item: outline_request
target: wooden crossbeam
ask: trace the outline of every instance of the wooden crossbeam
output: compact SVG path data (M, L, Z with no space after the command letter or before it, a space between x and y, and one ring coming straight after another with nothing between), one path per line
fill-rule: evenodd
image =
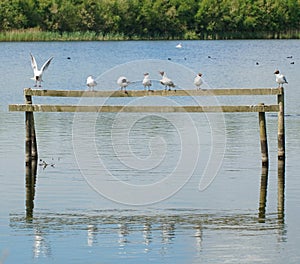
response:
M133 105L127 106L114 105L94 106L70 105L49 105L35 104L31 105L27 104L13 104L9 106L9 111L34 112L170 112L168 113L177 112L279 112L279 105L250 105L228 106L230 105L222 106L131 106Z
M132 97L155 96L223 96L260 95L280 95L282 90L279 88L250 88L220 89L212 89L190 90L173 90L169 91L161 90L150 91L136 90L129 90L125 93L126 92L118 90L116 91L93 91L71 90L42 90L38 89L24 88L24 95L31 96L40 96L63 97Z

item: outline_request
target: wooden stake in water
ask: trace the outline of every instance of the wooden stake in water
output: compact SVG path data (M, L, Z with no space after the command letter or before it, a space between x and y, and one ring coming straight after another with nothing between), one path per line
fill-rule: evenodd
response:
M25 125L26 129L25 144L25 163L26 167L31 168L32 164L32 158L36 161L38 157L37 150L36 136L35 132L34 119L33 112L26 111L25 114ZM31 95L25 95L25 103L31 105L32 103L32 99Z
M285 134L284 107L284 88L279 88L281 89L281 93L277 95L277 99L279 107L278 118L278 160L284 160L285 158Z
M265 112L259 112L259 118L260 136L261 151L262 159L262 166L268 166L268 160L269 162L268 153L268 145L267 140L266 123ZM258 104L261 105L265 105L263 104Z

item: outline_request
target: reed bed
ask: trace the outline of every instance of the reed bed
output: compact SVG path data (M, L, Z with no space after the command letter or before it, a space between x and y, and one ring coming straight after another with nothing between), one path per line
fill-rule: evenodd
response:
M82 32L57 32L43 31L39 29L20 29L22 30L0 31L0 42L27 42L40 41L105 41L136 40L174 40L178 39L193 40L207 40L214 39L212 40L231 39L300 39L300 31L276 32L232 32L210 33L205 32L200 34L190 31L184 34L184 36L162 36L158 35L153 37L149 37L133 35L128 36L123 33L97 33L92 31Z

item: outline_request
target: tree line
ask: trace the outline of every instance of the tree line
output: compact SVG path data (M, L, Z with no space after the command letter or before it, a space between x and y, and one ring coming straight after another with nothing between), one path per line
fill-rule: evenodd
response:
M267 33L274 37L289 33L300 33L300 0L0 0L0 31L4 32L14 30L37 28L42 31L62 32L93 32L97 34L121 34L129 38L136 36L145 39L151 39L162 38L166 39L177 38L195 39L221 36L259 36Z

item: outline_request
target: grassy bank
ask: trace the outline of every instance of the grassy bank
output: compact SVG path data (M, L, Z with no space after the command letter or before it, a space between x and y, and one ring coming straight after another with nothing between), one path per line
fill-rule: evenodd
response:
M188 32L184 34L184 36L173 37L167 36L144 37L138 36L127 36L121 33L110 33L106 34L98 33L90 31L84 32L62 32L64 33L56 32L43 31L36 29L29 29L25 30L16 30L0 32L0 42L36 41L104 41L111 40L109 41L126 40L174 40L178 39L191 40L204 40L241 39L300 39L300 31L279 32L232 32L210 33L205 33L197 34L194 32Z

